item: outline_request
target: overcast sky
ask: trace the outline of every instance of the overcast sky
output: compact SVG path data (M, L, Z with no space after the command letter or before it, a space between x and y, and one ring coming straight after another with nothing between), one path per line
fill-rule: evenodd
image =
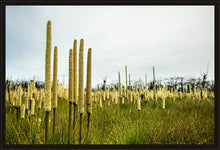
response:
M84 40L84 71L86 74L86 61L88 48L92 48L92 84L94 88L100 82L107 76L107 83L116 83L118 78L118 71L121 72L122 85L125 83L125 64L128 67L128 71L131 75L131 80L137 80L142 77L143 82L146 73L148 77L148 82L152 80L153 74L152 67L155 65L156 79L162 79L168 77L180 76L185 77L201 77L201 73L205 73L207 69L207 65L209 62L208 80L214 80L214 6L116 6L55 6L44 6L6 6L6 79L12 78L13 80L20 79L30 80L35 76L36 80L44 81L45 67L46 31L47 20L51 20L52 24L52 52L51 67L53 67L53 54L54 46L58 46L58 78L62 82L64 77L67 84L68 74L68 63L69 49L73 47L73 40L77 38L79 50L79 42L82 37Z

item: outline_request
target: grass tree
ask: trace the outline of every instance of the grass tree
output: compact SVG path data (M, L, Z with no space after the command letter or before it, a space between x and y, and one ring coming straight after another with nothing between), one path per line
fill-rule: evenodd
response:
M71 48L69 51L69 93L68 91L69 95L68 97L69 99L69 126L68 130L69 128L68 133L68 145L70 142L70 137L72 134L72 125L71 127L72 121L72 114L73 98L73 52Z
M51 21L48 21L47 24L47 33L46 46L46 50L45 67L45 91L44 104L44 108L46 112L45 121L45 144L48 144L49 136L49 116L51 109L51 40Z
M84 41L82 38L80 41L79 59L79 96L78 94L79 105L80 121L79 140L79 144L83 143L82 142L83 122L84 104L84 85L83 87L84 83Z
M88 121L88 127L87 125L88 131L87 130L88 134L88 141L90 137L91 125L91 121L92 107L92 103L91 92L92 94L91 85L91 73L92 67L91 60L92 50L93 49L89 48L87 58L87 76L86 89L86 93L87 105Z
M154 107L157 102L156 88L156 84L155 75L155 70L153 65L153 91L154 103Z
M74 103L73 101L74 107L74 113L73 124L73 128L75 131L76 122L78 114L78 89L77 74L77 40L74 40L73 53L73 87L74 85L73 89Z
M56 115L57 101L57 66L58 62L57 61L58 54L57 50L58 51L56 46L55 45L54 52L54 57L53 72L53 136L54 136L56 119Z

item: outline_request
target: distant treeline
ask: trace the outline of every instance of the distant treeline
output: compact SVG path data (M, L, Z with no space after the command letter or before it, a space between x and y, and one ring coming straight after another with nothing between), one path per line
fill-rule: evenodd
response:
M172 77L162 80L156 80L156 89L162 88L166 86L164 85L167 85L167 89L170 90L174 88L175 89L179 91L183 91L183 90L187 92L189 91L189 87L191 86L191 89L194 90L194 88L206 88L210 91L214 91L215 87L215 82L212 80L209 81L203 78L204 79L198 78L188 78L188 79L181 77ZM106 84L106 80L103 80L103 83L97 85L97 89L102 89L103 91L106 87L110 87L111 90L113 90L114 86L117 90L118 88L118 83L112 83L108 85ZM130 89L135 89L135 84L136 84L138 89L139 89L140 81L131 81L131 86L129 86L129 82L127 88ZM147 82L147 89L153 89L153 81L149 82ZM142 87L146 87L146 83L144 82L140 82L142 83ZM121 86L124 87L124 85Z
M19 87L17 86L21 85L23 89L27 89L28 85L29 82L33 81L34 80L30 80L28 83L28 81L19 81L21 82L17 81L11 81L11 88L12 90L16 88L14 87ZM41 89L44 88L45 85L44 82L40 81L35 81L35 86L37 89ZM9 86L10 82L9 80L6 80L6 85Z
M175 89L179 91L183 91L183 90L187 92L189 91L189 86L191 86L191 88L193 91L196 86L196 88L200 88L201 87L206 88L211 91L214 91L215 87L215 84L213 80L209 81L204 80L200 78L197 79L193 78L186 79L182 77L170 77L172 78L167 78L163 80L156 80L156 89L161 88L162 88L166 85L165 84L167 85L167 89L170 90L174 88ZM93 90L97 89L102 90L106 89L109 86L112 91L115 86L116 90L118 87L118 83L113 84L112 82L110 85L108 85L106 84L106 80L104 80L103 83L97 85L97 88L93 88ZM11 81L11 88L14 89L18 86L21 85L23 86L21 87L26 89L28 84L30 81ZM35 85L37 89L41 89L44 88L45 85L43 81L37 81L36 80ZM130 87L128 83L128 89L133 89L135 88L135 84L137 84L137 88L139 89L139 81L131 81L131 85ZM153 81L147 83L147 89L153 89ZM142 82L142 87L146 87L146 83L144 82ZM9 85L9 80L6 80L6 85L10 86ZM32 79L31 81L33 81ZM123 84L122 86L124 86ZM195 84L195 87L194 86Z

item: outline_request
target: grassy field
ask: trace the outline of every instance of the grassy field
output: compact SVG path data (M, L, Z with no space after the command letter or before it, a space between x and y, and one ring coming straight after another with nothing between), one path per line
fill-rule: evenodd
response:
M83 131L83 144L214 144L214 99L209 100L211 102L185 99L180 100L178 99L173 103L169 98L166 102L166 109L162 109L162 100L158 98L158 103L155 107L152 101L141 101L141 111L138 112L136 104L128 103L108 106L106 101L101 109L97 104L93 103L92 125L91 136L89 140L87 138L87 113L84 114ZM17 121L16 114L16 110L10 107L6 101L6 131L5 138L6 144L44 144L44 134L45 136L44 124L45 112L42 108L39 112L39 121L37 118L38 110L35 108L35 116L31 116L29 121L28 119ZM68 144L68 125L69 117L68 113L69 103L68 101L59 99L56 114L56 127L54 139L52 135L52 110L51 112L49 132L49 144ZM72 144L79 144L79 118L76 127L71 138Z

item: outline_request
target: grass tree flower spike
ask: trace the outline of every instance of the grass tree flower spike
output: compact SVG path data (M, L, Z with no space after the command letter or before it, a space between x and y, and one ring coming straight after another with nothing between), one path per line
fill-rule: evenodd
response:
M92 114L92 106L91 91L92 93L91 86L91 67L92 69L91 64L91 54L92 50L90 47L88 51L87 62L87 83L86 90L87 106L87 112L90 114Z
M77 41L75 38L73 48L73 87L74 85L73 90L73 95L74 101L73 99L74 108L74 112L73 125L73 129L75 129L76 121L77 121L78 111L78 89L77 74Z
M57 66L58 62L57 59L58 55L58 51L57 46L55 46L54 51L54 57L53 72L53 108L57 108Z
M83 88L84 80L84 41L82 38L80 41L79 59L79 110L80 114L83 114L84 112L84 86Z
M49 138L49 113L51 110L51 39L51 21L48 21L47 24L47 33L46 50L45 67L45 89L44 104L44 108L46 112L45 121L45 144L48 144Z
M69 51L69 90L68 94L69 94L68 96L69 100L69 124L68 139L68 144L70 144L70 137L72 133L72 129L71 125L72 121L72 112L73 96L73 51L71 48Z
M82 126L83 121L84 105L84 86L83 88L84 82L84 41L82 38L80 41L79 59L79 88L78 92L79 92L78 98L79 102L79 106L80 120L80 129L79 144L81 144L82 140L82 134L83 124Z
M45 68L45 92L44 103L44 107L45 111L46 111L50 112L51 110L51 39L52 41L51 36L51 21L48 21L47 24L47 38L46 51Z

